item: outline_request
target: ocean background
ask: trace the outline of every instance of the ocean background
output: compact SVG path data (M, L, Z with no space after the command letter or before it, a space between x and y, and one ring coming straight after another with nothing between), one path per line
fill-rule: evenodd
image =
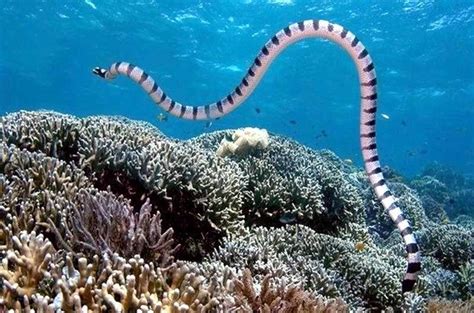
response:
M318 312L474 312L474 4L473 0L376 1L228 0L224 1L84 0L40 1L0 0L0 243L0 312L60 311L127 312ZM363 168L359 144L360 94L356 69L350 57L333 42L311 38L291 46L276 59L253 94L238 109L211 124L168 117L139 86L125 77L107 82L92 73L92 69L123 61L142 67L175 101L190 105L206 105L220 99L236 88L266 41L289 24L308 19L323 19L343 26L355 34L369 52L376 67L378 92L377 147L384 178L370 184ZM259 134L260 148L232 152L226 140L246 127L266 128L271 134Z
M113 1L109 0L61 1L0 1L0 115L20 110L53 110L82 117L93 115L120 115L133 119L144 120L158 126L166 135L178 138L189 138L205 132L250 126L265 128L274 133L290 137L312 148L332 150L343 159L348 158L361 165L359 146L359 94L356 70L349 56L333 43L312 39L295 44L277 58L252 96L237 110L206 128L204 122L185 121L170 117L167 122L158 122L157 115L162 113L136 84L122 77L108 84L91 74L91 69L96 66L108 67L112 62L125 61L139 65L155 78L168 95L185 104L198 105L212 102L224 96L238 84L261 47L273 34L291 23L306 19L325 19L342 25L357 35L367 48L375 62L379 89L379 103L377 137L381 163L409 176L417 175L428 163L439 162L469 176L474 174L474 2L466 0L436 1L303 1L299 0L187 1ZM388 115L389 119L381 117L381 113Z

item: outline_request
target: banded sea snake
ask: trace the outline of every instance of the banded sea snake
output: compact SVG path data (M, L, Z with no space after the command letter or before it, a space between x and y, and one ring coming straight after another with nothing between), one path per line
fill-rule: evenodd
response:
M191 106L178 103L170 97L160 88L152 77L144 72L141 68L125 62L120 62L112 64L109 70L97 67L92 71L97 75L108 80L116 78L120 74L127 76L139 84L160 107L176 117L193 120L207 120L222 117L238 107L254 90L272 62L284 49L293 43L309 37L321 37L337 43L349 54L356 65L360 83L361 102L360 121L360 143L365 167L370 183L382 205L396 225L403 238L408 256L408 266L402 282L402 292L411 291L416 281L417 275L421 268L421 259L419 249L410 224L404 217L385 181L383 176L376 146L376 134L375 130L377 95L376 87L377 83L373 61L365 47L354 34L339 25L321 20L307 20L292 24L276 33L263 47L239 85L229 95L214 103L198 106Z

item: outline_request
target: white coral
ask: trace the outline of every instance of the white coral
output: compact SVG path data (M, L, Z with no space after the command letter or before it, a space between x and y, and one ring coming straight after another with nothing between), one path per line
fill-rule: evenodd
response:
M269 142L269 135L267 130L263 129L247 127L248 128L239 129L235 131L232 137L233 141L229 141L225 139L222 140L219 147L216 152L217 155L222 157L235 154L242 155L246 154L252 150L257 149L264 149L268 146Z

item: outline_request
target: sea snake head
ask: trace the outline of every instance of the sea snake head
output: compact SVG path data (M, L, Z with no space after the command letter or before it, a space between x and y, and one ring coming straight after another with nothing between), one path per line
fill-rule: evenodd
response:
M96 67L91 71L95 74L105 79L106 77L107 70L104 69L99 67Z

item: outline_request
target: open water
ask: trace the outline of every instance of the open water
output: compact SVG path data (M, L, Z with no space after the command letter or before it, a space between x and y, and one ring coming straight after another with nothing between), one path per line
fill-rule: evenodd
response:
M48 109L79 116L98 115L121 115L154 123L169 136L188 138L213 130L251 126L266 128L272 132L290 137L310 147L331 149L340 156L361 164L358 135L359 99L356 71L351 59L335 44L315 39L306 40L288 48L274 63L252 96L236 111L206 128L205 122L197 123L170 118L165 122L159 122L156 117L161 112L135 84L124 78L107 84L91 74L93 66L108 66L115 61L127 61L140 66L153 76L170 96L185 104L199 105L214 102L224 96L238 84L264 43L275 33L291 23L306 19L325 19L342 25L357 35L367 48L375 62L379 86L378 145L382 165L387 165L406 175L413 176L428 164L435 161L470 176L474 175L474 3L467 0L436 1L432 0L360 1L245 0L225 1L156 1L152 0L128 1L95 0L75 1L18 1L0 0L0 114L21 110Z

